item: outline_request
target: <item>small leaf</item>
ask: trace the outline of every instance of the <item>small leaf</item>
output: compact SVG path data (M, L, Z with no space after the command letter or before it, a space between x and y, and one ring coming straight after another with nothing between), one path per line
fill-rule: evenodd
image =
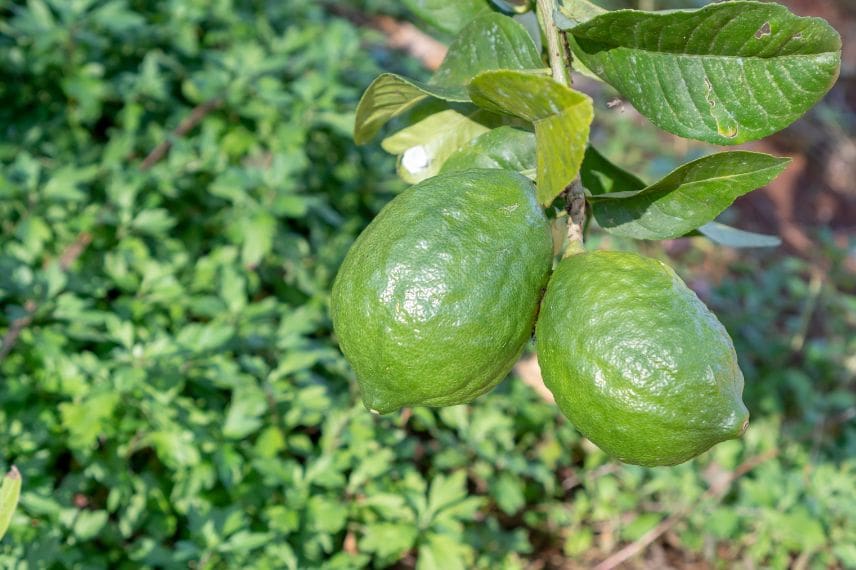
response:
M276 230L276 220L268 211L261 210L245 218L242 223L243 235L243 241L241 255L243 263L247 266L254 267L271 251Z
M594 217L605 230L614 234L639 239L670 239L679 237L711 221L731 204L736 198L770 182L786 167L790 159L745 151L719 153L701 158L681 166L657 182L641 190L589 196Z
M431 533L420 547L416 566L416 570L465 570L471 566L472 551L467 545L446 535Z
M778 236L755 233L735 228L716 222L710 222L699 227L697 231L701 234L715 242L722 245L734 248L769 247L776 247L781 245L781 240Z
M364 144L371 140L388 121L410 109L429 96L449 101L466 101L468 98L455 97L456 90L429 85L391 73L386 73L377 77L369 86L361 98L356 111L354 137L356 144Z
M472 139L468 144L457 150L446 160L442 167L441 172L448 172L475 168L484 169L501 169L522 172L536 168L536 150L535 137L533 133L506 126L501 126Z
M382 559L388 560L390 564L400 558L404 553L412 548L418 535L418 530L414 527L403 523L380 522L366 525L363 538L359 541L359 546L362 551L374 553Z
M479 74L470 85L470 94L474 103L487 110L511 114L534 123L537 149L537 198L542 205L549 205L576 176L583 159L593 114L593 106L590 98L556 82L552 78L518 71L490 71Z
M455 34L476 16L491 10L486 0L403 0L404 5L419 18L429 25L449 34Z
M450 109L431 115L385 139L381 146L389 153L399 155L398 166L398 174L405 181L411 184L417 183L438 173L448 157L472 139L486 132L490 129L476 119L485 112L478 111L468 116Z
M16 467L12 466L11 470L7 473L0 484L0 541L3 538L11 522L12 517L19 501L22 482L20 473Z
M361 145L371 140L388 121L410 109L427 97L431 97L452 102L466 102L470 100L467 87L472 78L480 72L493 69L534 69L543 67L540 55L526 29L509 17L496 13L486 13L471 21L452 43L443 63L427 84L394 74L383 74L374 80L363 95L357 107L354 132L355 141Z
M680 136L718 144L731 145L758 139L783 129L811 108L833 85L839 73L841 41L837 32L822 19L798 17L782 6L772 3L739 1L714 4L698 10L679 10L660 13L620 10L599 15L571 28L567 35L577 59L615 88L657 126Z

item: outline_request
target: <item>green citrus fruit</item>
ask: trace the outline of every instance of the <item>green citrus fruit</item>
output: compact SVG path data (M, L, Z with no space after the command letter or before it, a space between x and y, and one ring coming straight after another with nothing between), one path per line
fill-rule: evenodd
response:
M552 276L543 301L536 332L538 358L546 386L552 391L561 410L593 443L624 462L648 466L677 464L688 460L721 441L740 436L748 424L748 411L742 401L743 378L730 337L715 316L668 266L659 261L628 253L597 251L564 258Z
M333 287L331 303L332 322L342 350L356 373L365 405L375 412L386 413L408 405L444 406L465 403L490 390L506 376L530 338L543 288L546 283L552 259L551 235L546 217L536 201L532 183L518 174L499 170L471 170L436 176L406 190L387 205L358 238L344 260Z

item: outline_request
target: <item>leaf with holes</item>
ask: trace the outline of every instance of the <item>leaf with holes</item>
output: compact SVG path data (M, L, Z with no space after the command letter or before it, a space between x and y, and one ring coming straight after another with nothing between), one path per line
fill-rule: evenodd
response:
M421 121L404 129L385 139L381 144L385 151L399 156L397 166L399 176L408 183L415 184L438 173L445 162L454 152L476 137L489 131L489 127L482 123L480 119L489 120L488 113L481 111L466 115L450 109L429 116Z
M549 205L577 175L583 159L593 114L593 107L590 97L560 84L551 78L518 71L489 71L479 74L470 85L470 95L473 102L486 110L509 114L532 122L534 126L537 151L537 198L542 205Z
M657 182L640 190L616 192L588 196L593 216L601 227L613 234L639 239L670 239L680 237L711 221L731 204L736 198L770 182L786 167L791 159L745 151L733 151L720 153L701 158L681 166Z
M466 102L470 100L467 87L472 78L480 72L493 69L535 69L544 68L539 53L525 28L511 18L497 13L487 13L472 20L460 33L452 43L443 63L431 79L426 83L389 73L382 74L372 82L359 102L356 113L354 137L358 145L370 141L388 121L410 109L428 97L432 97L451 102Z
M570 28L567 36L577 58L596 74L614 87L657 126L677 135L718 144L731 145L762 138L788 126L821 99L834 83L839 73L841 41L837 32L823 19L796 16L782 6L770 3L741 1L716 4L697 10L656 13L622 10L602 14Z
M484 169L503 169L524 172L535 168L536 160L536 150L535 137L533 133L507 126L501 126L477 137L453 153L442 166L442 172L448 172L475 168Z

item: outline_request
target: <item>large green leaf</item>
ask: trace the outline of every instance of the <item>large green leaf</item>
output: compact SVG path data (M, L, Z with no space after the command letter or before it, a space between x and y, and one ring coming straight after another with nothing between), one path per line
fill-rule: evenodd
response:
M405 112L427 97L432 97L451 102L466 102L470 100L467 87L472 78L480 72L493 69L531 69L544 68L540 55L526 29L509 17L491 12L477 17L464 27L450 46L444 62L427 84L394 74L383 74L374 80L363 95L357 107L354 132L355 142L362 144L372 139L389 120Z
M469 116L450 109L433 114L383 140L382 146L387 152L398 155L398 174L406 182L414 184L437 174L447 159L457 150L476 137L490 130L479 119L479 115L488 115L481 110Z
M646 183L636 176L611 162L592 146L588 146L580 173L584 188L592 195L599 195L616 192L629 192L641 190L646 187ZM685 235L690 236L703 236L719 244L736 248L761 247L772 247L780 245L781 241L777 236L753 233L735 228L716 222L709 222Z
M711 221L731 204L736 198L768 183L786 167L791 159L744 151L720 153L701 158L681 166L657 182L640 190L615 192L588 196L593 215L601 227L614 234L640 239L669 239L679 237Z
M21 476L17 469L13 466L9 473L7 473L0 484L0 539L2 539L8 528L19 500L21 487Z
M491 9L487 0L403 0L404 5L413 12L417 17L433 27L450 34L456 34L470 21L477 16Z
M714 4L698 10L656 13L622 10L602 14L572 27L567 35L577 58L615 88L656 125L677 135L718 144L731 145L761 138L784 128L802 115L829 90L837 78L840 65L841 40L837 32L822 19L798 17L782 6L770 3L740 1Z
M501 126L477 137L450 155L441 168L443 172L463 170L475 168L484 169L503 169L521 172L536 168L536 145L534 133L507 126Z
M582 162L593 114L593 106L590 98L556 82L552 78L518 71L490 71L479 74L470 85L470 96L474 103L487 110L513 115L534 123L537 149L537 196L540 203L548 206L577 175Z

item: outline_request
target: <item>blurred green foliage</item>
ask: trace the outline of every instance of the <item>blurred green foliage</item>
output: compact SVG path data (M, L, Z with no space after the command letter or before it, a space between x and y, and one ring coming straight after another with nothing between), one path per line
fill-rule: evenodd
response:
M670 539L689 557L783 569L799 558L811 568L856 567L856 430L853 425L856 309L853 278L836 266L814 282L805 261L740 255L729 276L705 295L734 335L743 363L753 424L746 435L678 468L646 469L616 464L581 438L557 411L516 378L471 405L376 418L356 402L351 373L331 337L326 303L331 279L353 238L399 189L392 160L376 147L355 148L350 135L356 98L380 69L420 73L413 62L381 48L381 37L327 13L317 1L164 0L160 2L32 0L0 3L0 338L20 327L20 335L0 363L0 473L16 463L26 481L19 508L0 548L0 566L12 568L349 568L403 564L421 569L524 568L531 559L569 558L583 567L648 531L672 512L689 511ZM749 458L768 459L737 481L721 502L704 493ZM697 249L684 255L689 282L712 253ZM171 132L206 102L211 110L183 137ZM173 146L152 168L140 168L146 156L166 140ZM363 10L401 11L397 2L347 3ZM845 253L823 241L832 260Z

